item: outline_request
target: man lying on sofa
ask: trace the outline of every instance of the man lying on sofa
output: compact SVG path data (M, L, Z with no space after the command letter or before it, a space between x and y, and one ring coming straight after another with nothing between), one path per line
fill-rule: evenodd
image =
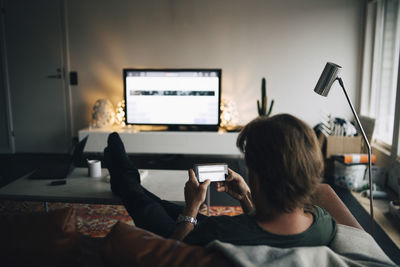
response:
M113 193L121 197L126 208L137 226L167 238L177 239L193 245L205 245L214 240L241 246L265 245L277 248L308 247L325 246L330 245L337 232L337 223L361 229L361 227L342 202L328 185L320 184L320 178L323 173L323 158L313 130L302 121L288 114L281 114L268 118L260 117L247 124L238 137L237 146L244 154L248 170L249 186L240 175L231 170L226 181L217 183L217 191L227 193L241 203L244 214L236 216L215 216L209 217L199 214L200 205L204 202L209 180L201 184L197 180L193 171L189 169L189 179L185 186L185 207L162 200L141 186L139 173L126 154L123 143L117 133L110 134L107 146L104 151L105 161L111 177L111 188Z

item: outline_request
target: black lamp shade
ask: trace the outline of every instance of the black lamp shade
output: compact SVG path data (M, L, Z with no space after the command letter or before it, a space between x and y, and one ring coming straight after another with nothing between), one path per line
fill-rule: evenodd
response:
M332 85L338 76L338 74L341 68L342 67L334 63L328 62L327 63L320 77L314 90L317 94L324 96L327 96L329 92Z

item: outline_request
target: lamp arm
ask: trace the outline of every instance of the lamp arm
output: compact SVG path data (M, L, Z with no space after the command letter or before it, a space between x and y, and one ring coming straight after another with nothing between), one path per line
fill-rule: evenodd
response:
M367 146L368 152L368 159L369 179L369 185L370 213L370 233L373 237L373 220L374 216L373 211L373 204L372 183L372 173L371 150L371 146L368 140L360 121L358 116L344 86L344 84L341 78L337 77L336 79L339 83L342 88L348 102L351 108L352 112L361 131L361 133L365 142Z

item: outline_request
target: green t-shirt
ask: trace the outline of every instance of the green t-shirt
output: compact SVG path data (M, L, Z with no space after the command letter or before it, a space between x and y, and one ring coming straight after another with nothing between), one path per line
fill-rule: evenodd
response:
M333 218L322 207L314 206L312 212L314 220L311 226L305 231L299 234L291 235L280 235L271 233L261 228L256 222L254 217L244 214L236 216L212 216L202 220L199 224L184 240L188 244L204 246L213 240L217 240L237 245L266 245L283 248L291 247L328 245L335 236L337 227Z

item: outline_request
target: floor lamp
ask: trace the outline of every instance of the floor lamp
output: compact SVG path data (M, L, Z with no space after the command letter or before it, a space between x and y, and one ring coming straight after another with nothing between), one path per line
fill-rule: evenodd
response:
M322 96L327 96L333 83L337 80L342 88L348 102L350 106L357 123L361 131L364 140L367 146L368 150L368 159L369 181L369 189L370 211L370 234L373 235L373 220L374 216L373 211L373 205L372 182L372 174L371 151L371 147L357 114L351 101L345 89L342 79L337 76L342 66L329 62L328 62L325 67L320 77L314 90L316 93Z

